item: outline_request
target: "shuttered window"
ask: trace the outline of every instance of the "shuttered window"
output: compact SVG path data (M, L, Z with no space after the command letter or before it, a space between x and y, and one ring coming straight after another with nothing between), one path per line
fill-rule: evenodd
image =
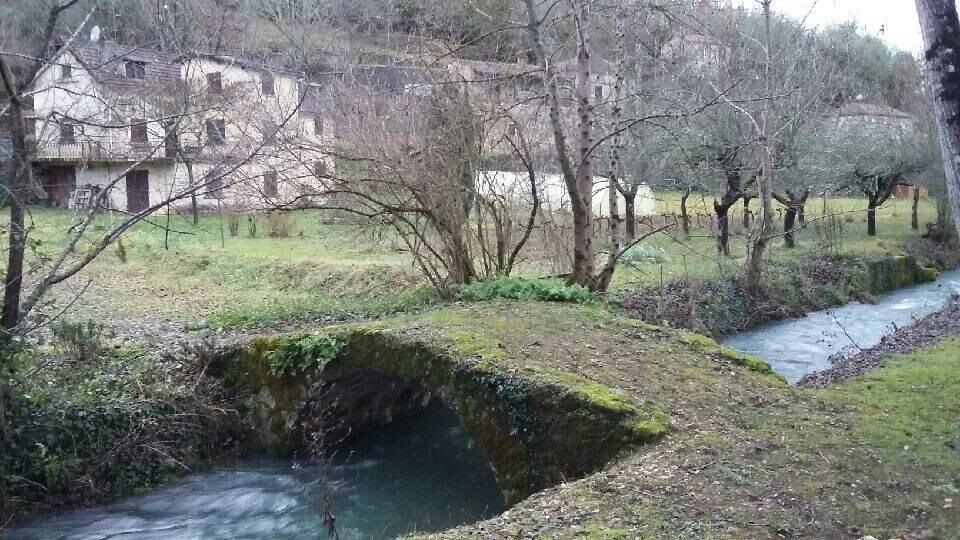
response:
M272 74L268 73L264 73L261 77L261 84L262 94L266 96L271 96L275 95L275 80Z
M217 93L222 93L223 88L222 81L222 74L219 72L207 73L206 76L209 91Z
M263 193L265 197L270 198L277 197L279 193L277 173L275 170L267 170L263 176Z
M147 124L145 120L140 118L131 118L130 133L130 139L132 143L139 143L146 144L148 141L148 137Z
M208 119L206 122L206 128L208 144L215 145L220 145L225 144L226 140L225 133L225 121L222 119Z

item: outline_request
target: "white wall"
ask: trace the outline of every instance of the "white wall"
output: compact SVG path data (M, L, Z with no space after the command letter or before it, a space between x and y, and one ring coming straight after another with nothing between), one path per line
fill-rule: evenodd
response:
M482 193L502 195L515 200L530 203L529 176L525 173L506 171L480 171L477 178L477 190ZM542 173L536 175L539 196L544 207L551 210L569 208L569 197L565 182L560 174ZM594 215L601 218L609 216L609 200L607 188L609 180L605 177L595 175L592 202ZM646 184L642 184L638 191L635 209L637 217L656 214L656 206L653 192ZM618 193L618 207L621 214L625 207L625 199Z

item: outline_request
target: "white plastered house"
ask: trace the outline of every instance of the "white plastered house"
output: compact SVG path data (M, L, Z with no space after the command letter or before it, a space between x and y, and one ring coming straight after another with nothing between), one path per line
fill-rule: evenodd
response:
M319 94L302 75L223 55L194 55L178 58L153 51L102 41L68 49L40 73L34 90L35 169L50 205L64 207L82 203L77 195L108 191L108 206L131 213L146 210L173 198L172 207L198 206L255 209L291 205L310 196L321 177L332 172L333 162L321 149L332 135L332 125L323 119Z

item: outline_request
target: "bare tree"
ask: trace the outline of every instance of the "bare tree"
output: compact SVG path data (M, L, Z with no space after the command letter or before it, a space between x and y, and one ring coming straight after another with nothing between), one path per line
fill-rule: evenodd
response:
M949 202L953 212L955 224L960 232L960 24L954 0L917 0L916 2L924 38L928 78L933 91L940 142L943 149L942 155L947 181Z

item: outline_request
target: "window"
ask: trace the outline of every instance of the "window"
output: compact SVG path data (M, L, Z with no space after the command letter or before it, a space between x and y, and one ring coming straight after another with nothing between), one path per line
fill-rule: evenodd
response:
M59 144L73 144L76 142L75 135L75 128L74 124L67 122L62 122L59 127Z
M271 96L275 95L275 81L273 75L268 73L264 73L261 77L261 86L262 94L266 96Z
M128 78L137 79L145 79L145 62L131 60L127 60L125 64L125 73Z
M219 72L214 72L206 74L207 83L209 91L217 93L222 93L223 89L222 80L222 74Z
M60 78L63 79L67 79L72 77L72 66L68 64L63 64L65 65L61 65Z
M278 187L277 172L274 170L267 170L263 176L263 195L267 198L273 198L278 196Z
M603 86L601 85L596 85L594 89L596 99L599 100L603 99Z
M226 140L225 135L225 121L222 119L208 119L206 122L206 128L208 144L213 145L220 145L225 144Z
M131 143L141 143L146 144L148 141L148 133L146 120L139 118L131 118L130 133L130 139Z
M212 199L224 199L223 171L219 169L213 169L205 175L204 182L206 189L204 193L205 198Z
M318 160L314 165L314 173L317 178L325 178L328 174L328 168L326 162L323 160Z
M518 126L514 123L510 123L508 126L507 131L507 135L510 137L516 137L518 130Z
M314 127L313 125L315 135L323 135L324 129L323 120L322 115L316 114L313 119Z

